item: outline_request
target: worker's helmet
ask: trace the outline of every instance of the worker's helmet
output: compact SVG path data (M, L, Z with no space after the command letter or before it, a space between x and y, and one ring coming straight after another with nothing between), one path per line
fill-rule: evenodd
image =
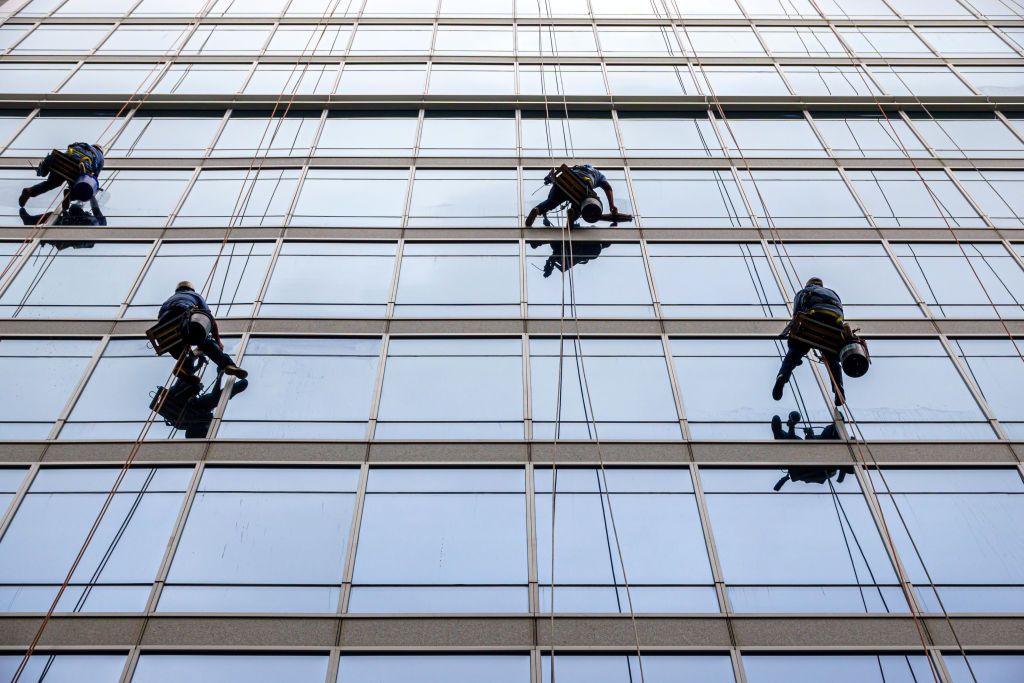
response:
M88 201L95 195L99 188L97 180L93 176L86 174L82 174L71 184L70 191L70 198L75 201Z
M184 280L178 283L176 287L176 291L181 290L190 290L194 291L194 287L191 281Z
M822 287L823 285L823 280L819 277L814 276L808 279L805 285L807 287L813 286L817 286Z

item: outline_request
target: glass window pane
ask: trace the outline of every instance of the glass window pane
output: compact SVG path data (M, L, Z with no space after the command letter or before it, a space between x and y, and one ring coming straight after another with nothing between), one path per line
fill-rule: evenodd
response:
M289 209L298 183L299 171L290 169L266 170L257 171L231 170L207 170L200 173L173 221L176 226L204 226L223 225L226 220L232 225L282 225Z
M282 24L277 28L266 48L266 55L338 55L343 54L348 45L351 34L351 28L347 26L335 25L308 26Z
M255 155L303 157L308 156L320 123L320 112L294 112L289 117L277 116L271 117L265 114L236 112L229 118L211 151L212 157L239 157L248 158Z
M441 0L440 12L441 16L462 16L497 15L506 16L513 14L513 0L493 0L485 5L469 0Z
M607 91L603 74L599 66L589 65L540 65L520 64L519 69L519 92L524 95L553 96L562 94L583 96L590 95L605 95Z
M329 95L334 87L340 67L336 64L311 64L297 68L292 64L263 63L257 65L244 89L245 94L267 95L276 97L283 93L289 95Z
M772 489L786 472L772 469L744 470L702 470L702 478L707 479L707 501L711 523L732 609L738 612L769 613L884 613L908 611L894 569L865 499L853 475L823 483L787 482L778 492ZM780 534L777 530L799 528L800 534Z
M780 157L818 157L825 156L825 152L809 123L799 114L761 118L748 115L729 117L728 124L720 121L719 126L730 156L757 157L763 156Z
M867 225L867 221L853 196L840 175L833 171L740 171L746 194L762 224L777 226L808 227L838 227Z
M5 440L44 439L50 431L53 421L57 418L86 367L96 346L96 340L52 340L0 339L0 372L6 379L0 386L0 435Z
M410 173L406 170L377 169L349 170L313 169L308 172L298 197L291 222L293 226L374 227L397 227L401 225Z
M58 16L123 16L134 4L132 0L99 0L95 2L91 0L67 0L54 14Z
M648 245L651 265L663 315L672 318L745 317L785 317L787 313L784 300L779 290L768 262L759 244L735 243L682 244L652 243ZM710 292L706 286L709 282L715 283Z
M630 56L681 56L682 52L671 27L637 26L614 26L600 25L598 35L602 52L609 57Z
M1024 483L1016 470L999 470L1001 487L979 492L960 485L956 478L957 470L948 470L947 485L915 490L916 472L904 469L890 480L886 471L872 473L876 488L880 491L879 501L897 549L926 611L1014 613L1024 608L1024 565L1020 560L1024 555L1024 530L1012 522L1024 512ZM970 469L963 475L969 480Z
M283 245L260 310L260 316L293 317L355 317L362 318L383 317L386 311L395 259L395 243L289 242Z
M219 435L226 438L343 439L365 439L380 351L380 340L376 338L274 338L253 338L247 347L243 366L259 380L231 403L225 413Z
M543 18L556 17L570 17L574 18L587 15L589 11L587 0L548 0L539 6L534 2L526 0L517 3L516 14L522 17L539 17Z
M792 655L786 656L745 654L742 659L749 683L784 683L807 680L825 680L835 683L916 683L934 678L926 657L919 655L884 655L880 656L860 655Z
M136 490L116 493L57 607L58 612L134 612L143 610L180 510L191 469L163 470L156 468L136 468L135 472L142 480ZM70 490L58 493L48 489L41 474L28 490L0 544L0 609L7 612L45 612L50 605L103 506L118 470L109 468L96 471L112 478L104 491ZM159 477L160 472L179 474L174 477ZM64 470L63 475L90 472Z
M10 62L0 64L0 92L7 93L50 93L64 80L75 65L71 64Z
M813 4L808 0L742 0L743 5L749 15L753 17L784 18L811 18L816 19L820 18Z
M225 16L268 16L272 17L281 15L284 9L288 4L288 0L249 0L241 5L233 0L216 0L216 4L207 13L208 17Z
M804 420L802 425L818 432L832 423L831 415L807 361L796 369L781 402L772 402L769 390L785 352L784 345L776 340L672 339L672 351L684 409L694 439L722 439L767 440L772 434L769 423L773 415L797 410ZM723 382L722 377L729 377L731 381Z
M40 681L44 680L48 683L74 683L78 681L87 680L97 683L118 683L125 664L126 656L122 654L93 655L87 654L38 654L32 656L21 676L27 681ZM22 660L22 654L0 656L0 676L12 680Z
M906 123L899 116L891 116L887 119L875 114L869 114L850 116L831 116L825 113L815 113L815 124L833 153L841 157L886 157L927 156L928 151Z
M408 223L410 227L510 227L516 225L518 220L518 208L516 200L516 171L494 170L418 170L413 184Z
M532 410L534 437L540 439L602 439L676 440L681 436L663 348L657 339L587 339L582 342L570 340L560 344L558 339L531 339ZM560 396L558 380L561 375L562 381Z
M218 318L250 315L253 303L259 294L274 245L269 242L248 242L230 241L226 244L215 243L163 242L158 249L129 305L126 317L156 319L161 305L174 292L177 282L189 280L201 287L208 304ZM216 261L216 270L210 275Z
M419 318L423 317L468 318L497 317L518 318L520 314L520 264L518 244L498 243L476 244L442 243L406 243L403 253L394 312L395 317Z
M993 96L1001 96L1005 95L1016 96L1024 93L1024 69L1016 67L1008 67L992 66L990 67L960 67L959 70L967 81L982 95Z
M621 97L626 96L677 96L702 94L689 68L682 66L649 66L627 65L608 65L607 70L608 84L613 95Z
M419 120L414 116L403 114L368 113L364 115L357 112L330 112L325 122L317 143L316 156L368 157L387 156L412 156Z
M918 243L892 245L903 267L930 308L932 315L939 317L966 318L1024 317L1024 272L1008 252L999 244L963 242L959 245Z
M530 658L524 655L445 655L441 654L392 656L384 655L353 655L345 654L340 661L337 683L416 683L430 681L445 681L449 683L475 683L482 680L491 683L528 683L530 679Z
M327 676L328 659L327 655L265 655L257 654L235 655L187 654L159 654L148 653L140 655L131 683L172 683L186 680L195 683L321 683Z
M1024 433L1024 415L1018 394L1024 374L1024 365L1018 352L1019 342L1011 343L1009 339L1004 340L988 339L960 339L954 341L954 347L972 379L978 386L986 402L1011 438L1020 439Z
M154 87L154 82L161 77L163 64L99 63L84 65L75 72L60 89L61 93L91 95L100 93L119 94L147 91ZM34 87L28 92L35 92Z
M620 156L619 148L612 119L607 116L570 112L570 117L552 112L550 117L540 112L523 111L521 120L522 140L522 152L524 156L547 156L616 157Z
M246 81L250 70L250 64L173 64L166 72L152 91L159 94L203 94L220 95L236 93Z
M199 15L207 4L207 0L142 0L130 14L134 17L157 16L188 16L195 17Z
M919 29L923 38L941 54L952 57L969 57L1014 58L1019 56L1014 49L997 35L987 28L978 28L958 27L954 28L932 27L923 27Z
M115 120L112 116L113 112L98 112L90 116L51 114L40 115L32 118L11 143L5 152L5 156L17 156L42 157L54 149L64 150L70 144L79 140L91 141L116 135L124 125L124 118L120 117Z
M873 216L877 224L883 227L983 227L984 223L952 181L942 171L850 171L849 176L862 200Z
M357 470L336 470L269 468L207 470L192 504L157 609L166 612L303 612L334 613L338 608L340 585L355 501ZM306 481L313 477L320 483L315 490L309 490ZM244 491L240 491L237 480L242 479Z
M869 28L855 27L850 28L840 27L838 31L840 35L855 53L860 56L877 57L904 57L933 56L932 51L909 28L883 27L873 27Z
M731 662L727 656L713 655L690 655L682 656L645 654L643 658L644 679L653 683L670 683L674 681L699 681L703 683L733 683L734 677ZM559 654L554 660L555 680L567 683L630 683L640 678L640 663L636 656L620 655L569 655ZM551 656L546 654L541 658L542 683L551 683Z
M905 18L938 19L948 19L952 18L967 19L972 18L970 12L962 5L955 0L890 0L890 5Z
M52 242L39 245L0 298L0 317L37 318L115 318L118 311L145 260L151 245L147 243L80 242L69 248Z
M589 479L590 489L566 492L559 487L552 501L550 471L538 469L538 479L546 482L535 496L537 523L538 578L542 612L551 610L551 553L554 548L554 609L559 612L627 612L631 610L625 589L624 573L628 578L632 610L643 612L718 612L718 601L710 586L712 579L703 533L693 492L679 493L658 488L646 493L609 492L600 469L570 470L572 477ZM666 479L677 474L679 470L661 470ZM553 507L555 511L554 542L551 535ZM616 470L616 475L629 477L630 470Z
M1001 121L995 118L960 118L942 117L940 118L919 118L914 121L914 125L928 144L934 149L937 155L945 157L978 157L987 158L1014 157L1018 158L1024 156L1024 143Z
M992 223L997 227L1018 227L1024 225L1024 193L1021 188L1024 181L1024 173L1016 171L957 171L956 176L974 199Z
M437 11L437 0L367 0L362 10L363 16L434 16Z
M759 26L758 31L768 50L774 55L782 57L843 57L847 55L847 51L830 27L819 27Z
M886 94L896 96L968 96L972 94L966 85L951 71L946 66L928 67L902 66L894 67L872 66L868 68L871 75Z
M351 54L360 55L424 54L430 51L434 33L432 26L401 25L362 25L357 30L350 49Z
M567 241L556 240L549 243L531 241L526 266L528 312L531 317L560 317L565 301L565 316L582 318L593 317L604 318L609 317L650 318L654 316L652 298L639 245L571 239ZM539 252L532 250L542 247Z
M431 71L428 94L435 95L512 95L515 91L515 74L513 65L475 65L435 64Z
M622 134L624 151L628 156L647 157L715 157L722 156L721 147L714 126L707 117L681 118L669 115L619 112L619 128Z
M246 25L201 24L192 34L182 50L182 55L232 55L260 52L272 32L272 26Z
M917 318L923 315L884 248L880 244L862 243L853 244L831 243L827 244L791 243L780 248L776 245L771 247L778 268L793 295L802 288L810 277L819 277L841 297L847 318Z
M644 227L733 227L748 226L752 224L738 187L730 171L702 170L697 171L646 170L632 172L633 188L636 196L639 219Z
M421 156L516 156L517 140L514 117L482 114L431 111L425 116L419 145Z
M165 224L168 216L177 204L192 175L192 171L175 171L115 170L102 180L102 192L99 199L100 205L110 225L117 226L161 226Z
M525 25L520 24L517 28L517 48L520 54L552 57L556 55L561 56L590 56L598 52L593 30L590 26ZM582 13L586 13L585 5ZM534 8L534 14L538 11Z
M434 41L433 50L440 55L463 55L467 54L480 55L511 54L514 50L514 34L511 28L475 25L471 26L452 26L443 24L438 26ZM474 14L480 14L478 9Z
M426 74L425 65L407 64L346 64L337 86L337 95L382 95L386 94L419 95L424 91Z
M881 94L880 89L867 75L860 66L783 65L781 68L795 95L802 96L868 96Z
M375 437L382 439L428 438L433 439L476 439L481 438L522 439L523 400L521 342L517 339L392 339L389 346Z
M978 683L1012 683L1024 676L1024 656L1011 654L1001 655L989 655L970 653L969 657L970 669L962 656L948 654L944 656L945 663L952 676L953 683L968 683L976 679Z
M746 57L757 56L764 56L765 52L753 29L736 27L687 26L680 33L680 37L688 51L704 57L716 57L725 55Z
M526 500L523 492L509 493L481 490L459 493L459 481L474 474L472 470L444 469L431 479L434 486L421 492L395 493L392 479L417 477L418 469L392 470L379 486L371 469L361 521L349 611L354 612L450 612L524 612L527 608ZM504 480L523 482L523 469L496 470ZM407 589L390 595L393 588Z
M123 24L113 31L98 49L97 54L146 54L169 55L183 45L190 29L190 25L184 24Z
M883 19L895 19L896 16L883 0L819 0L819 5L827 16L844 19L862 18Z
M114 26L110 25L80 24L42 24L27 36L12 50L12 54L69 54L90 52L94 48L106 37Z
M202 157L223 121L221 116L184 116L166 115L144 116L136 115L127 125L111 127L116 131L121 131L115 143L108 152L108 156L147 157L173 157L178 158L188 156Z
M775 67L743 66L704 66L697 75L702 88L721 96L741 95L750 96L787 96L791 93Z

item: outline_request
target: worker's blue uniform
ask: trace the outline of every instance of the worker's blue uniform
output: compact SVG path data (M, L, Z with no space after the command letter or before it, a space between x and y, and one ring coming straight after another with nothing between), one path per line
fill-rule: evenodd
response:
M161 323L178 316L187 311L192 310L206 314L214 324L212 330L216 330L216 322L211 310L202 296L193 290L187 289L179 289L160 306L159 319ZM211 333L204 341L195 346L220 368L234 365L234 361L223 351L215 335Z
M843 306L840 298L835 291L818 285L809 285L796 294L794 301L794 313L809 313L813 318L826 324L841 327L843 323ZM802 364L803 357L812 349L806 343L787 339L788 350L778 373L787 381L796 367ZM843 379L842 368L837 354L820 351L822 358L828 366L836 393L841 395L843 391Z
M67 149L85 162L86 174L97 180L104 166L105 158L102 152L98 147L82 142L75 142ZM65 180L48 170L49 155L40 165L37 174L42 175L48 174L47 179L29 188L25 191L28 198L39 196L57 188L64 184Z
M600 171L589 164L574 166L569 170L587 184L591 193L597 188L607 183L607 177ZM544 214L555 209L564 202L569 201L569 197L556 185L553 185L547 198L535 207L538 213Z

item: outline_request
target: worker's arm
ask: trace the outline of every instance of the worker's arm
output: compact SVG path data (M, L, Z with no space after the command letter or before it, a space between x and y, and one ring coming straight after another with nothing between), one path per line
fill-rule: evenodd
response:
M614 215L618 213L616 205L615 205L613 188L607 180L603 180L598 186L605 192L609 205L609 212Z
M107 222L106 218L102 212L95 195L90 198L90 207L94 217L97 219L97 224L100 226L106 226Z

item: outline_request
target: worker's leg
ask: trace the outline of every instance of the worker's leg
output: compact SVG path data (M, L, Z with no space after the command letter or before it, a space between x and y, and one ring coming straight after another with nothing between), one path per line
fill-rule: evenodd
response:
M827 364L832 381L835 397L836 405L840 406L844 404L845 400L842 368L837 354L822 353L823 360Z
M797 342L792 340L787 340L788 350L782 362L772 393L773 399L777 401L782 399L784 386L788 382L793 371L798 365L802 364L803 356L810 350L809 346L801 342Z
M211 335L197 346L205 355L227 374L239 377L244 377L248 374L236 365L231 357L224 352Z
M36 197L58 188L66 181L52 173L46 179L35 185L23 189L19 198L19 206L24 207L29 199Z
M530 212L526 220L526 227L531 227L538 215L546 213L558 207L559 205L568 200L568 198L560 188L553 186L549 192L548 197L533 208Z

